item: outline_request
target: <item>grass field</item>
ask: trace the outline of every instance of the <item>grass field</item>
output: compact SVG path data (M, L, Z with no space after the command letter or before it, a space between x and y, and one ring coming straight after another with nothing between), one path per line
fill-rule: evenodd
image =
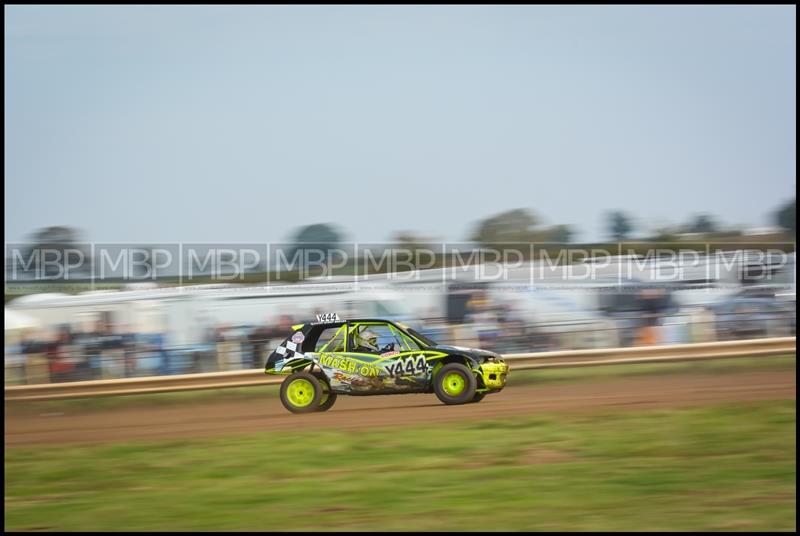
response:
M687 410L558 414L438 425L344 431L277 432L227 438L63 448L7 448L5 455L5 529L10 530L653 530L795 530L796 520L796 415L795 400L714 406Z

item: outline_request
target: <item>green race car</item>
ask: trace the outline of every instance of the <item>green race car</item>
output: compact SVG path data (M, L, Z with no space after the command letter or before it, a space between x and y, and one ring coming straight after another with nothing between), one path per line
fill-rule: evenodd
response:
M304 413L330 410L339 394L360 395L414 393L435 393L444 404L461 404L481 401L485 395L501 391L506 383L508 366L498 354L489 351L438 344L401 323L378 319L341 320L335 313L317 316L317 322L292 326L293 331L268 358L265 369L266 374L288 374L280 389L281 401L288 410L295 413Z

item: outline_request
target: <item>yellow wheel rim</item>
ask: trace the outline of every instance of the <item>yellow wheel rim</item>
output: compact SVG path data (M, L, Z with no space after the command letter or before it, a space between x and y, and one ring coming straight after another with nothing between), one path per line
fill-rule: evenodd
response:
M288 385L286 393L289 401L292 405L299 408L308 406L312 403L315 393L315 387L311 382L303 378L299 378L294 380Z
M442 385L444 392L450 396L457 396L464 392L466 385L465 378L460 374L456 372L450 372L442 380Z

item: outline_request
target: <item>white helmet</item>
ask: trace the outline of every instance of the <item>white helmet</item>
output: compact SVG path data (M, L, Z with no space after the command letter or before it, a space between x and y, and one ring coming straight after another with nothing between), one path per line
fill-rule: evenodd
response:
M378 350L377 339L378 339L377 334L369 330L365 330L359 334L358 333L359 345L369 348L376 351Z

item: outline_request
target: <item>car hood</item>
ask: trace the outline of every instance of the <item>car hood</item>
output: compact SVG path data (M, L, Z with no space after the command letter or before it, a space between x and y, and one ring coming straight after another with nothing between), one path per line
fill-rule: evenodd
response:
M437 345L431 348L431 349L444 352L466 355L475 359L480 362L482 362L490 358L500 358L501 356L497 353L486 350L458 346L444 345Z

